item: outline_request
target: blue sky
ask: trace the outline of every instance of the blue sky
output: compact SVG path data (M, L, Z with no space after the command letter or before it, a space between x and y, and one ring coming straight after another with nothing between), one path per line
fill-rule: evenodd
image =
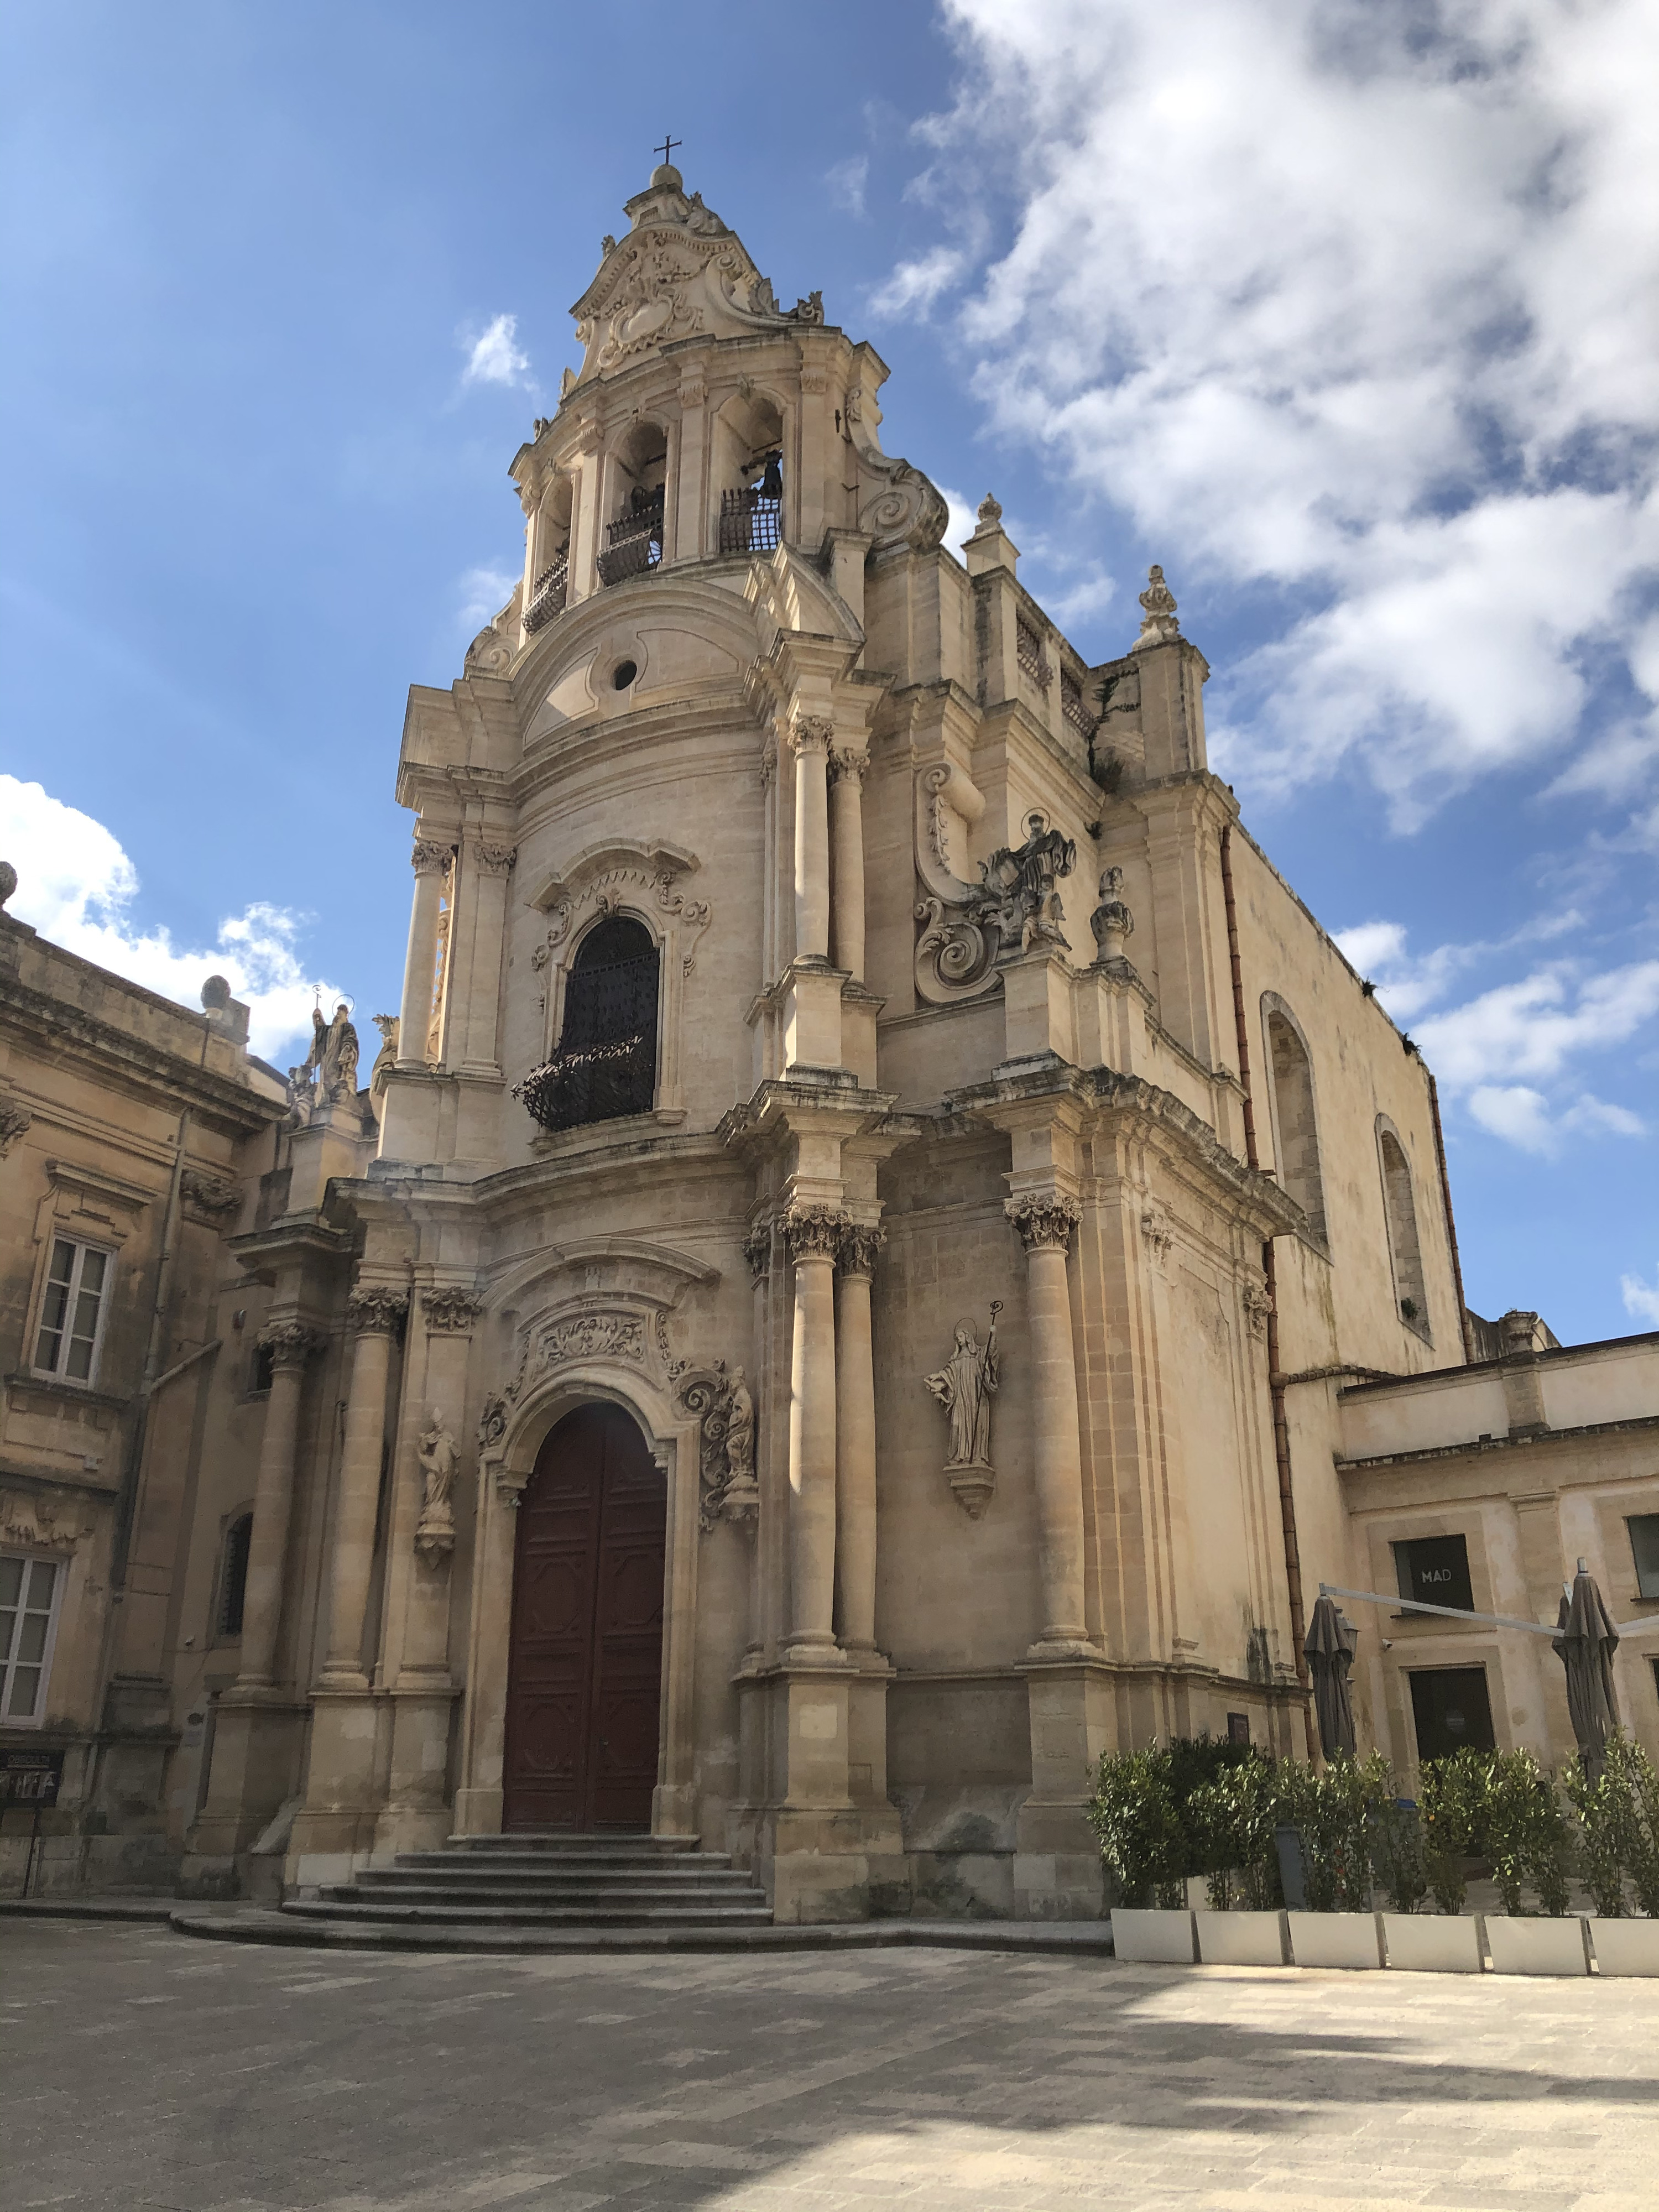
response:
M1092 659L1124 649L1147 560L1161 560L1211 667L1212 748L1254 831L1438 1069L1468 1291L1478 1310L1536 1306L1568 1340L1659 1325L1659 969L1655 312L1659 167L1648 110L1659 31L1638 0L951 0L947 6L576 7L86 5L0 5L0 400L4 419L0 841L24 878L12 909L76 948L184 998L222 966L256 999L262 1047L280 1060L320 981L369 1012L396 1006L408 904L407 824L391 794L406 684L447 683L519 563L521 521L505 466L575 353L568 315L661 138L787 299L810 289L891 364L883 440L969 505L995 489L1035 589Z

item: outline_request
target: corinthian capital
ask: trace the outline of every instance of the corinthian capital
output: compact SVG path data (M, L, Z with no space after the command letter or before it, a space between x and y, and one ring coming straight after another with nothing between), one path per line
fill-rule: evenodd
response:
M1075 1200L1057 1193L1028 1194L1005 1201L1005 1214L1019 1235L1026 1251L1056 1250L1064 1253L1067 1249L1073 1229L1081 1217L1081 1208Z
M270 1354L274 1368L300 1367L314 1352L320 1349L324 1340L317 1331L295 1321L270 1323L258 1334L258 1345Z
M878 1253L886 1242L886 1231L878 1224L849 1224L842 1231L837 1255L842 1275L872 1278Z
M831 750L830 757L830 776L832 783L848 782L856 788L860 788L870 763L868 752L860 748L841 747Z
M394 1334L408 1308L406 1293L391 1287L367 1286L353 1291L347 1303L347 1324L352 1334Z
M416 877L433 872L447 872L453 859L453 849L449 845L417 837L412 848L411 865Z
M823 1205L799 1205L792 1206L783 1217L782 1225L793 1261L798 1264L804 1259L824 1259L833 1261L838 1255L843 1233L850 1224L842 1212Z
M470 848L470 855L476 866L483 872L494 875L503 875L509 872L516 861L516 848L489 842L481 838L474 840Z
M797 714L791 720L788 729L788 742L798 757L815 752L829 753L836 731L833 720L828 716L811 714Z
M462 1286L445 1285L430 1288L422 1292L422 1309L428 1333L460 1334L469 1332L483 1309L483 1301L476 1293Z

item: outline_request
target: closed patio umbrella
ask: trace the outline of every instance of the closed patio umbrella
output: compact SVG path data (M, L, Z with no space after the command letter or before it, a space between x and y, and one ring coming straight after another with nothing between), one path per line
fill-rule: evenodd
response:
M1322 1594L1314 1607L1304 1649L1312 1674L1315 1702L1322 1748L1328 1760L1341 1752L1352 1755L1356 1748L1356 1736L1348 1676L1357 1645L1358 1632L1345 1619L1331 1597Z
M1581 1558L1571 1591L1563 1593L1553 1648L1564 1662L1571 1721L1583 1770L1589 1781L1598 1780L1603 1769L1606 1743L1620 1723L1613 1681L1613 1658L1620 1640L1595 1583Z

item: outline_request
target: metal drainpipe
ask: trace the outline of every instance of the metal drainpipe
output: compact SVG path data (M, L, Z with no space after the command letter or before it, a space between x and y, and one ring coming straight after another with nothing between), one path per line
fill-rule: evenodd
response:
M1461 1338L1467 1365L1476 1364L1472 1330L1467 1309L1437 1096L1437 1085L1433 1073L1425 1067L1442 1199L1454 1276Z
M1271 1413L1294 1660L1297 1681L1304 1693L1303 1713L1307 1753L1310 1762L1318 1755L1310 1695L1311 1683L1305 1652L1306 1625L1286 1414L1285 1388L1279 1355L1274 1245L1271 1237L1262 1243L1262 1261L1267 1300L1267 1347ZM1231 826L1228 823L1220 833L1220 855L1245 1136L1247 1164L1254 1170L1260 1167L1251 1089L1248 1033L1231 857Z

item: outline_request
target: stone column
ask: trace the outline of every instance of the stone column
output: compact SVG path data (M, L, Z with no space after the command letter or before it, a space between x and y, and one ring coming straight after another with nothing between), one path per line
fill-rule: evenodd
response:
M465 1073L498 1077L497 1038L501 993L501 969L506 914L507 878L517 858L514 847L482 835L470 838L465 848L466 872L471 881L463 888L464 921L453 925L461 933L461 943L451 942L450 960L465 1012L465 1030L458 1056ZM456 963L465 961L465 977Z
M867 752L843 748L834 752L830 760L830 799L833 872L834 961L856 981L862 981L865 963L866 911L861 801L862 781L869 763Z
M1049 1192L1027 1194L1008 1200L1005 1211L1021 1237L1027 1257L1028 1316L1030 1346L1033 1455L1038 1522L1043 1625L1033 1656L1088 1650L1085 1606L1085 1532L1076 1370L1067 1279L1066 1251L1080 1209L1074 1199Z
M453 860L449 845L417 837L411 855L416 880L401 1005L398 1065L407 1067L424 1067L428 1061L428 1037L432 1014L441 909L446 874Z
M805 1657L834 1650L833 1613L836 1504L836 1394L833 1278L836 1256L846 1221L839 1212L823 1206L796 1206L784 1218L794 1272L789 1445L791 1600L787 1642L792 1653Z
M305 1363L322 1340L311 1328L292 1321L271 1324L260 1334L259 1344L272 1354L273 1371L257 1472L253 1516L245 1589L240 1668L236 1686L239 1691L271 1686L284 1595L286 1556L293 1496L301 1393Z
M794 958L826 961L830 941L830 858L828 811L828 756L834 725L827 715L797 715L790 726L789 739L796 761L794 881L795 931Z
M854 1224L845 1230L841 1239L836 1291L836 1545L842 1647L855 1658L874 1653L877 1523L874 1395L871 1313L872 1276L884 1233L875 1225Z
M385 1437L386 1388L392 1336L407 1307L404 1293L384 1287L364 1287L354 1292L348 1304L348 1324L355 1340L334 1534L328 1650L319 1688L362 1692L368 1686L361 1662Z

